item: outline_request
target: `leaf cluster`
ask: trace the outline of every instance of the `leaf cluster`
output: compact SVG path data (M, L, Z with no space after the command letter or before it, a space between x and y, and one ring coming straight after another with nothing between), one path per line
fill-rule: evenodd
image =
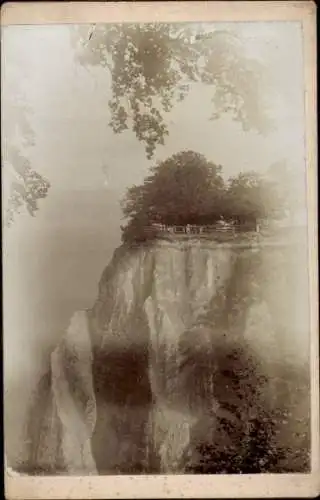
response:
M24 98L17 91L14 102L11 98L5 99L4 108L6 140L4 143L3 154L3 165L5 169L4 173L7 177L9 184L9 191L4 212L4 222L5 226L10 227L14 221L16 214L25 208L33 217L38 209L38 201L46 197L51 184L41 175L32 168L28 157L30 148L34 146L35 141L34 132L29 120L29 115L30 109L26 104Z
M10 193L7 205L4 222L6 226L10 227L14 221L15 215L24 207L31 216L35 216L35 214L38 209L38 201L46 197L51 184L42 176L34 170L31 167L27 159L19 154L19 150L12 149L12 162L17 173L10 185Z
M264 67L257 61L246 57L244 48L240 39L230 32L219 30L208 32L202 27L176 23L150 23L140 24L125 23L95 26L90 33L76 32L74 38L77 49L80 36L81 48L77 52L78 60L85 66L103 66L109 68L112 84L112 97L109 102L111 117L110 125L115 133L120 133L130 128L145 148L147 156L151 160L158 145L163 145L169 132L165 116L172 108L175 103L181 101L188 95L192 84L201 83L212 88L211 104L212 108L211 119L216 119L226 112L241 124L244 130L254 129L261 133L265 133L271 128L271 121L264 102L264 95L267 78Z

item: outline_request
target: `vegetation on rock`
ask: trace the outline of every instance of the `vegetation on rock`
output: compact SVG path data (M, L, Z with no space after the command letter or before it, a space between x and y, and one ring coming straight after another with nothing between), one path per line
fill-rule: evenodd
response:
M205 225L213 224L222 218L227 221L231 221L243 223L254 223L258 220L274 216L282 215L282 199L275 188L276 182L254 172L242 173L226 182L222 176L222 167L209 161L202 155L193 151L182 151L151 168L151 174L147 176L143 184L138 186L134 185L128 189L122 205L124 215L128 220L127 225L122 227L124 241L139 240L147 240L155 236L152 223L160 223L166 225L180 225L184 226L188 224Z

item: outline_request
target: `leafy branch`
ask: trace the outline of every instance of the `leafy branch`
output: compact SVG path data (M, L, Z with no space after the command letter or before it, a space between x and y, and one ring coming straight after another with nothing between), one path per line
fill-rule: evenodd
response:
M211 119L217 119L224 113L229 113L232 118L240 123L244 130L254 129L263 134L267 133L272 126L263 98L267 86L266 69L257 61L246 57L244 47L239 37L225 30L217 30L210 33L198 28L184 24L153 23L137 24L97 25L88 32L84 32L82 27L77 31L75 39L78 60L85 66L103 66L108 68L111 76L112 97L109 102L109 109L111 113L110 125L113 131L118 134L131 128L139 141L144 144L147 157L152 158L158 145L163 145L169 133L166 115L176 103L186 98L193 83L202 83L212 88L212 110Z

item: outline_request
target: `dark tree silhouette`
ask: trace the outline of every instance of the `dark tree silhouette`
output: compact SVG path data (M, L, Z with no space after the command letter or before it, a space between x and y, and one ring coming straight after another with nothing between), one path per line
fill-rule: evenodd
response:
M221 167L209 161L201 154L191 151L183 151L160 163L151 169L151 174L145 180L143 185L130 187L123 202L123 208L124 216L129 219L128 225L123 228L123 239L128 240L133 235L137 238L141 235L145 236L147 230L149 235L153 236L152 230L149 229L152 222L157 222L169 225L181 225L213 222L220 219L224 195L224 183L221 173Z

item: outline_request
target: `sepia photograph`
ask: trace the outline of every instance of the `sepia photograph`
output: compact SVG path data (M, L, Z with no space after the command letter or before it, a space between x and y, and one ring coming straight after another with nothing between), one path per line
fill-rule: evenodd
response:
M19 498L138 498L154 496L248 496L249 478L258 496L300 494L319 493L319 402L317 296L317 250L315 54L315 4L307 2L251 2L219 2L72 2L6 3L1 13L1 63L3 316L5 477L8 499Z

